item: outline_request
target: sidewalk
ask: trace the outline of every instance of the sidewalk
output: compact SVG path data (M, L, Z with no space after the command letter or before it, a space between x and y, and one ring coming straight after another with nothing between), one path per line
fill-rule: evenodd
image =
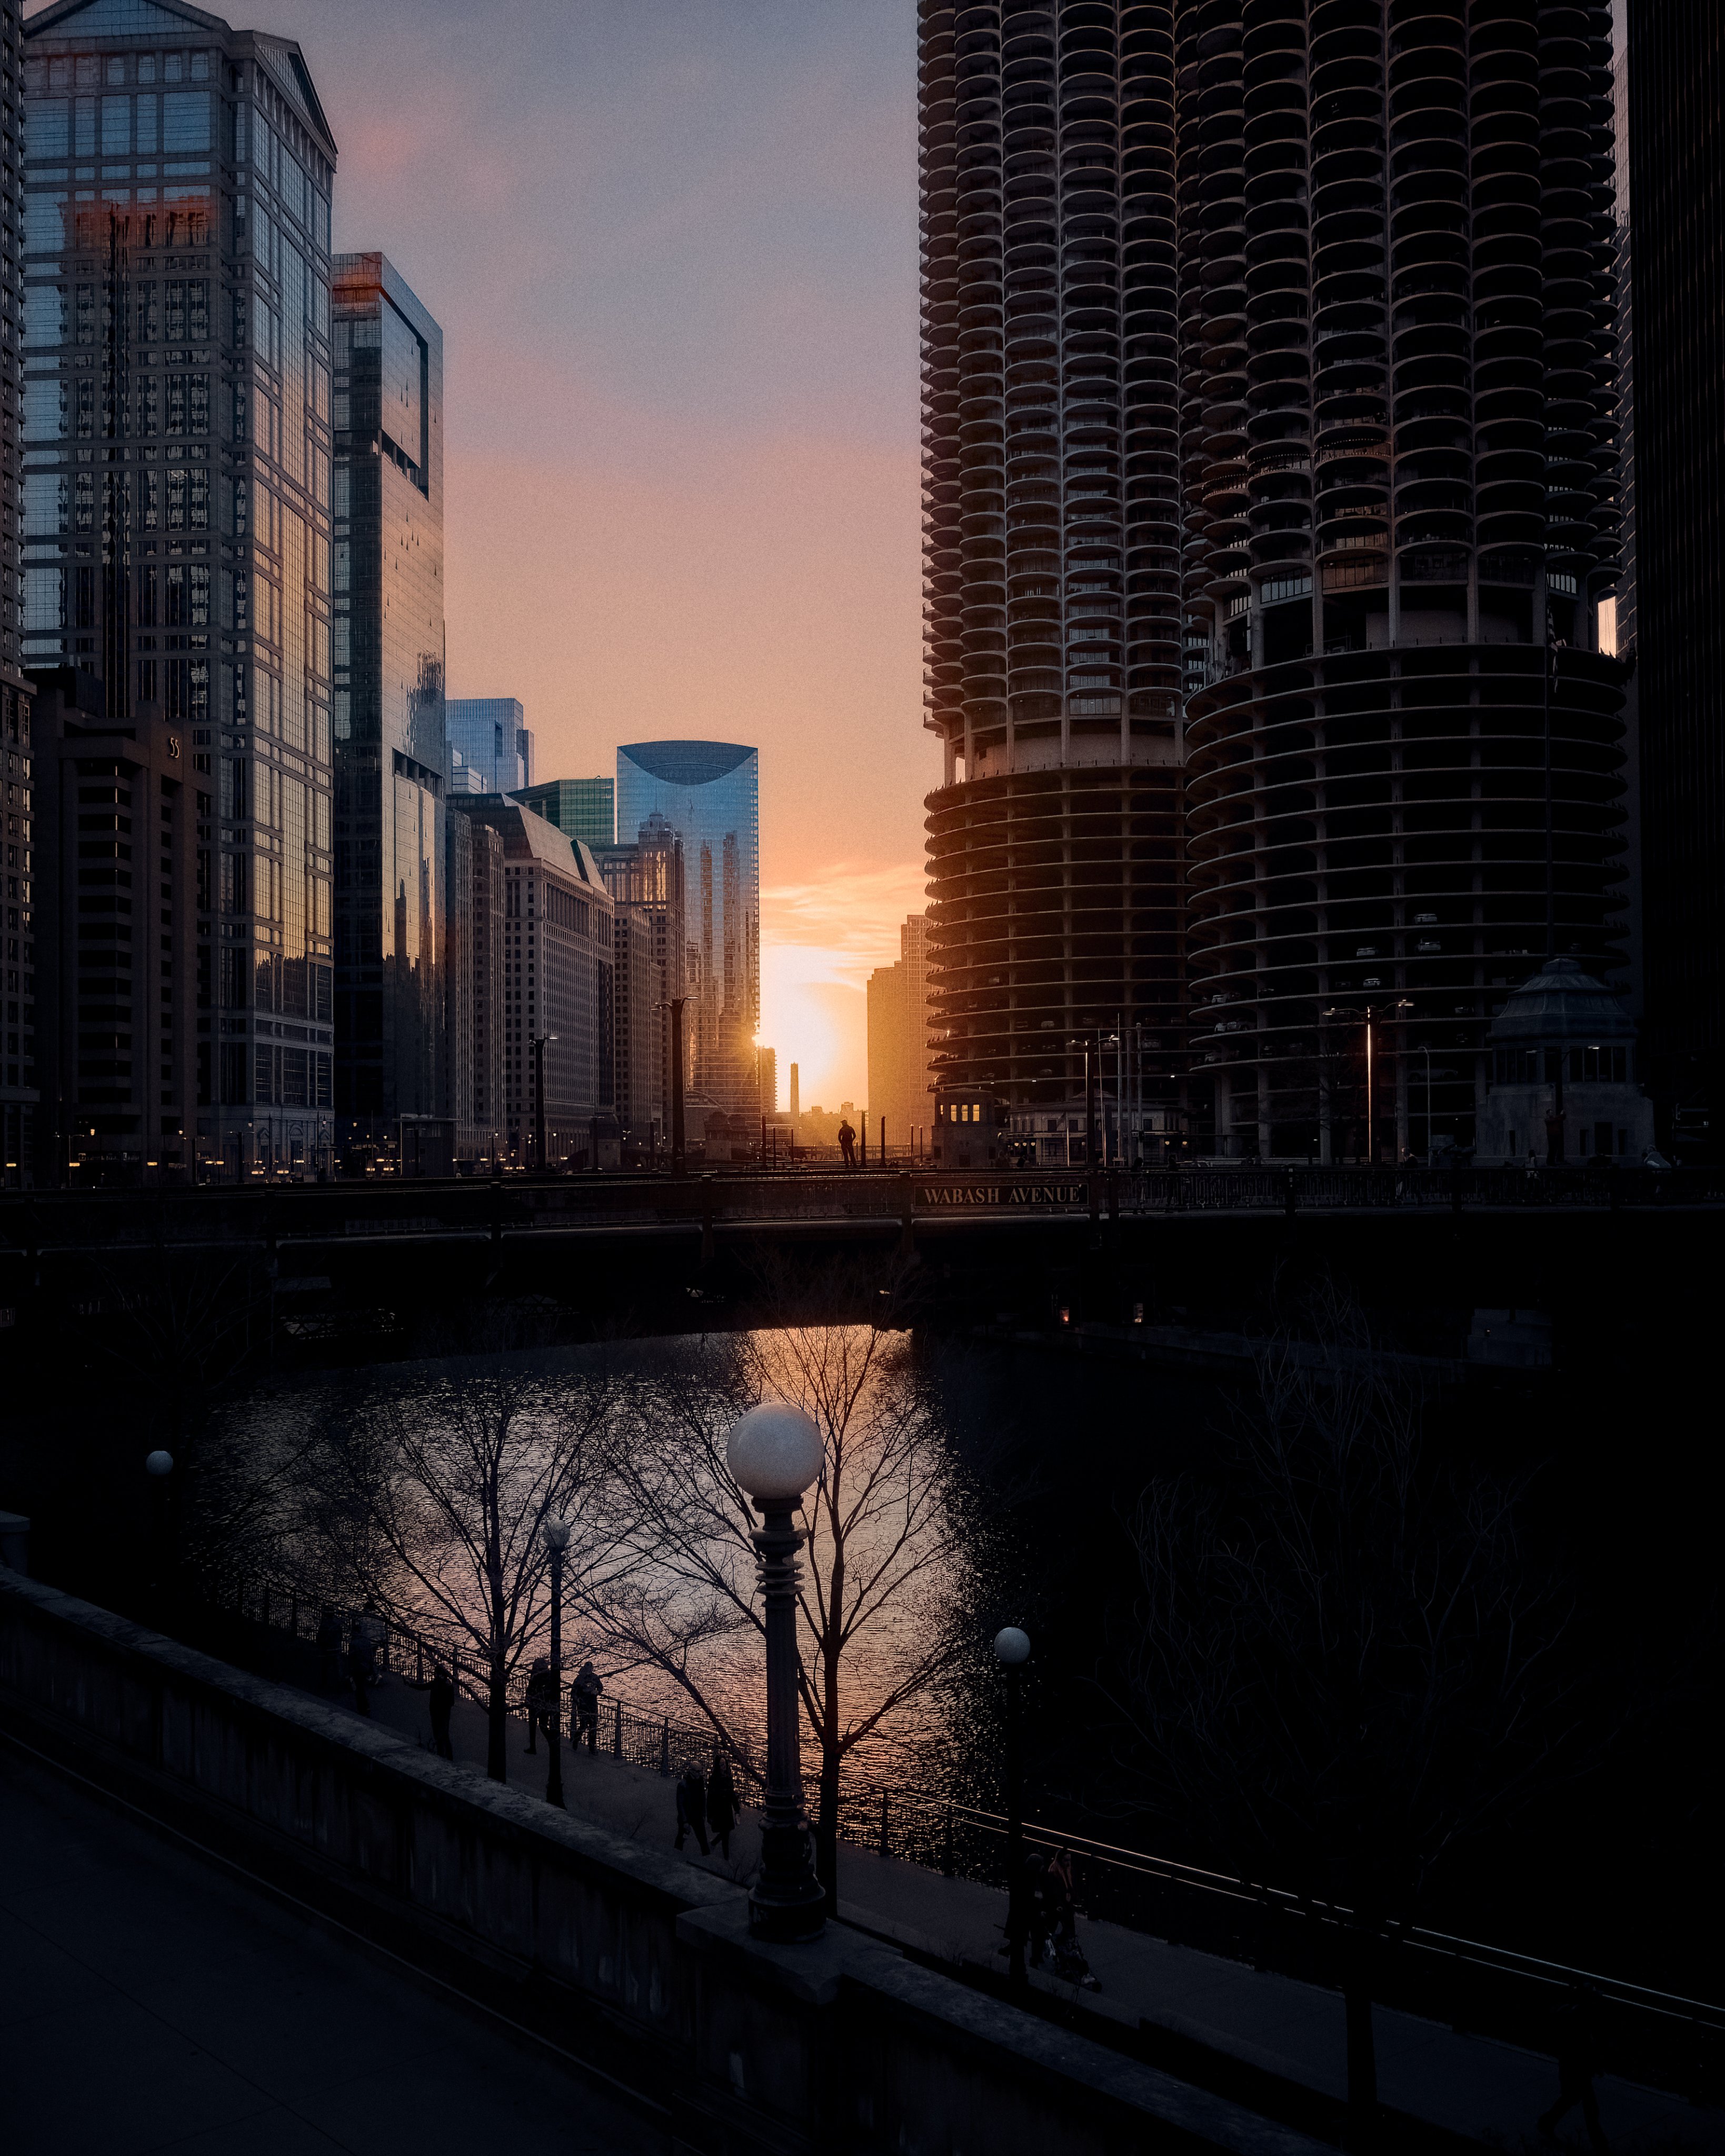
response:
M1337 2101L1346 2097L1344 2016L1339 1993L1106 1923L1080 1918L1080 1943L1103 1990L1075 1996L1087 2009L1135 2029L1141 2020ZM1538 2148L1537 2118L1556 2096L1555 2067L1548 2057L1380 2006L1375 2015L1381 2100L1392 2109L1505 2150ZM945 1958L1002 1969L1005 1893L840 1843L839 1858L840 1917ZM671 1844L675 1831L675 1782L599 1753L577 1754L565 1743L562 1762L567 1809L627 1837ZM1619 2156L1725 2156L1725 2112L1695 2107L1676 2097L1604 2076L1597 2085L1604 2128ZM426 1696L392 1678L371 1695L374 1720L419 1744L430 1743ZM758 1828L750 1814L732 1839L730 1861L685 1845L686 1860L741 1881L751 1877L759 1858ZM464 1697L451 1716L455 1760L484 1772L488 1732L483 1711ZM524 1722L511 1720L507 1768L512 1786L543 1791L547 1765L544 1740L528 1755ZM1586 2146L1579 2112L1560 2128L1559 2146ZM1070 2000L1072 1989L1035 1972L1033 1984Z
M238 2148L259 2156L468 2156L501 2142L592 2156L670 2156L670 2138L545 2049L372 1953L321 1920L298 1917L279 1900L0 1743L0 2053L6 2059L0 2140L13 2156L224 2156Z

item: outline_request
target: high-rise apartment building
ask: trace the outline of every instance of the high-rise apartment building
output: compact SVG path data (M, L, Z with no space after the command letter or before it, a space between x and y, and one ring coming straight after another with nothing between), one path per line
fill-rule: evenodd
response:
M72 670L99 685L101 714L121 731L136 721L141 754L160 719L211 804L193 819L209 871L192 879L198 979L195 1075L159 1086L137 994L111 999L108 1062L134 1065L124 1102L115 1075L54 1107L62 1127L54 1144L157 1160L189 1098L199 1155L239 1171L303 1163L326 1147L332 1105L330 588L330 194L336 151L299 48L171 0L58 0L25 26L24 661L26 669ZM79 867L74 914L56 932L110 921L141 948L180 901L157 891L159 864L141 859L134 788L131 861L116 822L105 860ZM62 705L87 711L95 698L86 687Z
M392 264L378 252L338 255L333 262L333 648L335 798L336 1111L341 1142L390 1142L401 1119L452 1113L444 945L452 909L446 880L444 819L449 753L444 733L442 331Z
M990 1096L1022 1137L1066 1122L1083 1101L1083 1040L1124 1024L1146 1041L1153 1113L1169 1117L1178 1106L1181 1014L1182 689L1173 110L1169 8L1119 0L978 6L920 3L927 723L943 747L943 784L928 798L929 953L938 1084Z
M1720 242L1725 196L1725 19L1717 8L1687 8L1638 0L1628 8L1627 92L1635 352L1635 606L1643 889L1642 922L1648 1074L1658 1103L1686 1150L1709 1125L1716 1147L1725 1094L1725 629L1718 596L1725 565L1725 380L1719 359L1725 328L1725 265Z
M684 938L681 993L685 996L685 1034L692 1088L731 1114L758 1113L753 1045L760 1011L760 895L758 853L758 752L749 747L691 740L628 744L617 751L617 830L622 845L644 843L651 819L661 852L673 839L680 846L683 875Z
M444 817L446 911L440 959L444 1000L445 1107L455 1160L497 1157L502 1148L503 1106L505 865L503 839L499 831L473 816L451 812Z
M616 841L614 780L608 776L579 779L561 779L540 782L516 789L513 797L544 816L572 839L579 839L596 850L611 847Z
M31 690L22 670L22 254L23 148L23 69L19 0L0 0L0 782L5 788L4 888L0 932L0 1188L34 1182L39 1086L36 1069L32 839Z
M501 698L447 699L446 716L452 787L456 793L514 795L533 783L533 734L526 724L524 709L517 699Z
M503 850L501 1117L505 1148L520 1161L532 1155L540 1104L537 1043L543 1046L543 1105L548 1162L553 1164L588 1152L595 1116L612 1112L614 1102L614 908L591 850L563 837L547 820L514 803L456 796L453 808L497 832Z
M1409 1149L1409 1079L1423 1091L1430 1050L1435 1128L1466 1145L1488 1076L1487 1025L1507 994L1554 953L1599 976L1620 961L1623 836L1622 666L1596 649L1597 605L1617 576L1610 42L1606 5L1536 10L1454 0L1275 0L1275 4L1173 8L1185 606L1206 627L1205 675L1187 707L1194 1032L1212 1143L1231 1155L1400 1158ZM1642 465L1642 651L1650 638L1645 401L1636 430ZM1671 251L1686 268L1709 253L1698 214L1692 246ZM1673 38L1671 86L1692 64L1688 34ZM1691 470L1702 430L1684 424L1681 454ZM1645 320L1638 297L1637 367L1645 389ZM1368 1130L1367 1015L1376 1049Z

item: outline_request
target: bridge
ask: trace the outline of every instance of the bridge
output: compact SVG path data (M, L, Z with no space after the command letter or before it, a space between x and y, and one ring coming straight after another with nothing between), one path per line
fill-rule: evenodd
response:
M791 1276L838 1280L845 1315L902 1325L1087 1338L1098 1348L1124 1331L1135 1353L1180 1329L1231 1337L1264 1330L1298 1281L1338 1280L1407 1351L1465 1361L1481 1309L1538 1313L1557 1360L1630 1352L1636 1339L1710 1332L1706 1297L1725 1225L1725 1173L1701 1170L1238 1168L1161 1171L730 1171L677 1177L624 1173L7 1194L0 1199L0 1363L16 1368L163 1297L246 1309L248 1329L274 1353L425 1352L426 1322L492 1297L538 1297L557 1306L578 1332L667 1332L776 1321Z

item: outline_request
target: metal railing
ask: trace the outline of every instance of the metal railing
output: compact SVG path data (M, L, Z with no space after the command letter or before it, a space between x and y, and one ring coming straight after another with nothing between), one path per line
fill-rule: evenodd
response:
M1387 2005L1508 2041L1548 2049L1550 2012L1577 1981L1592 1985L1608 2015L1608 2051L1612 2068L1683 2092L1696 2101L1715 2101L1725 2076L1725 2006L1391 1919L1372 1933L1376 1995ZM1085 1836L1032 1818L1023 1827L1031 1852L1067 1851L1073 1861L1076 1902L1082 1914L1267 1970L1330 1986L1337 1982L1343 1953L1359 1937L1352 1912L1340 1904ZM858 1779L841 1783L837 1829L845 1843L925 1869L999 1887L1006 1884L1007 1820L1003 1815L938 1793ZM592 1737L595 1753L669 1778L709 1768L718 1747L727 1749L742 1799L759 1803L764 1779L751 1748L706 1727L680 1723L613 1695L601 1698ZM377 1668L423 1682L437 1661L449 1667L459 1695L488 1711L490 1680L472 1649L390 1621L381 1614L338 1609L342 1656L352 1653L357 1625L374 1625ZM197 1583L206 1599L244 1620L312 1641L324 1604L259 1573L202 1573ZM516 1668L506 1688L509 1712L526 1717L531 1672ZM578 1742L572 1686L564 1686L560 1700L562 1729Z

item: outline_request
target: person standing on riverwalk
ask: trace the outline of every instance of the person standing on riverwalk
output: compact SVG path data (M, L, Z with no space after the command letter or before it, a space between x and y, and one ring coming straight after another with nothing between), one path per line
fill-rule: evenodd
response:
M686 1833L694 1831L701 1855L710 1855L706 1829L706 1782L698 1767L691 1766L685 1771L676 1784L676 1809L677 1827L674 1846L679 1850L683 1848Z
M557 1712L557 1684L547 1656L534 1660L526 1688L529 1727L527 1753L536 1753L536 1737L542 1729L549 1745L556 1733L555 1717Z
M713 1763L706 1782L706 1815L711 1830L723 1857L729 1861L729 1840L741 1815L728 1759L721 1750L716 1748Z
M430 1680L403 1679L409 1689L427 1689L433 1748L441 1758L453 1760L450 1721L454 1698L454 1688L448 1670L441 1662L436 1663Z
M572 1714L571 1742L578 1751L583 1734L587 1739L590 1753L596 1752L598 1701L604 1688L590 1660L583 1661L572 1687Z

